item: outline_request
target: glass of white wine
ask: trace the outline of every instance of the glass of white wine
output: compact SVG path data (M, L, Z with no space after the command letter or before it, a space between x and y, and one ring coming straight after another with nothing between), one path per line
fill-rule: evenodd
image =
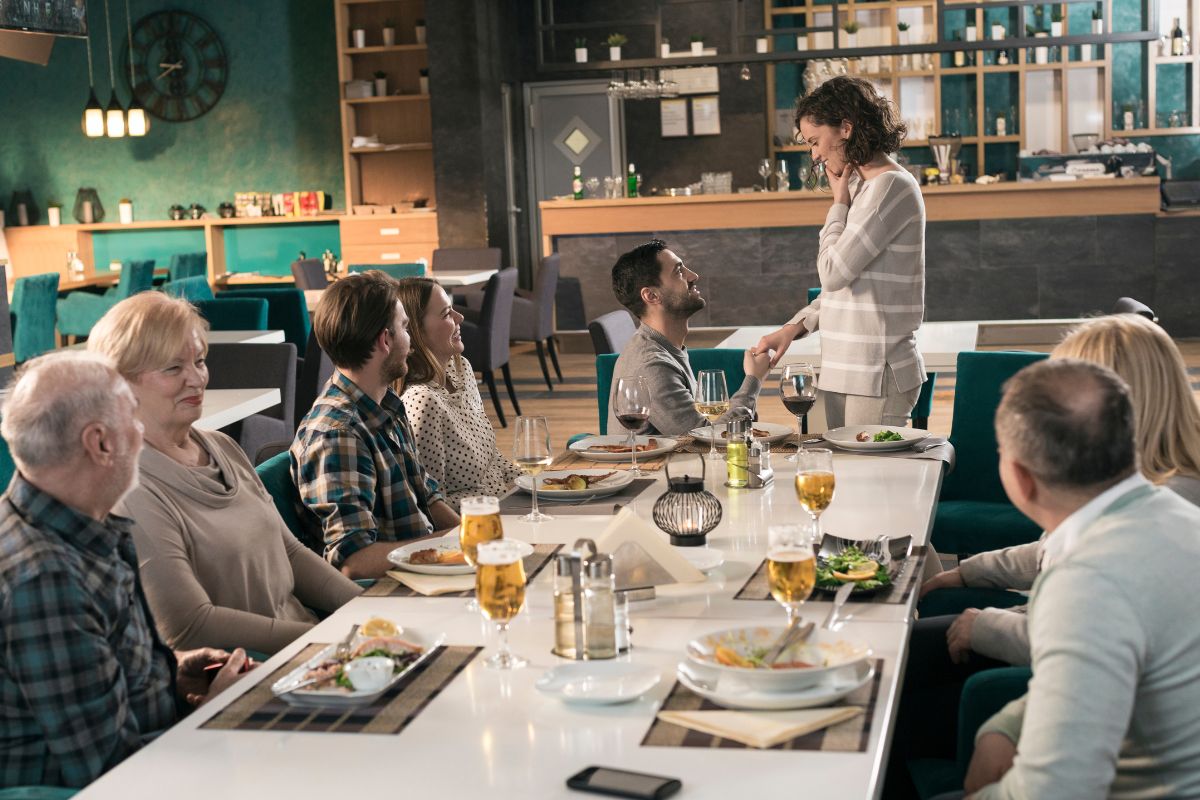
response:
M821 538L820 515L831 504L835 489L835 478L831 450L823 448L799 449L796 455L797 472L795 479L795 490L800 503L811 516L813 521L815 538L818 543Z
M499 639L498 652L484 661L486 667L496 669L515 669L527 665L527 660L512 653L509 647L507 634L509 622L521 611L525 597L526 577L520 551L514 542L500 540L481 543L477 549L476 594L480 609L486 618L495 623Z
M722 370L701 370L697 376L697 391L695 405L697 411L709 421L711 440L709 458L715 460L719 458L716 447L716 436L715 421L727 412L730 406L729 395L725 375Z
M811 519L797 524L771 525L768 529L768 541L767 564L769 589L774 599L783 606L787 614L789 627L796 623L800 607L806 602L815 587L816 565L814 549L815 533L815 522Z
M530 513L518 518L523 521L532 522L552 521L553 517L538 511L538 486L540 473L552 462L547 419L543 416L519 416L515 423L514 462L531 480L532 508Z
M644 473L637 468L637 445L636 432L647 425L650 408L650 392L646 380L641 376L620 377L614 394L613 404L616 417L621 426L629 431L629 444L631 449L632 463L630 474L636 477L642 477Z

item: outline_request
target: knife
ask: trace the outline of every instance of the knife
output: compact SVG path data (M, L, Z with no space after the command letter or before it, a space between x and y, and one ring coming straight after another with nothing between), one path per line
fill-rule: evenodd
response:
M822 628L828 630L834 630L834 625L837 624L837 618L842 608L857 584L850 582L846 582L838 590L835 596L832 608L823 623Z

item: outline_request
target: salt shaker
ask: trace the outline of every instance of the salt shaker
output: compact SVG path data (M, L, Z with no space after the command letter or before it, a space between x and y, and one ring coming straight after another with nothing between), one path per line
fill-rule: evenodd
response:
M615 579L611 554L598 554L587 560L583 604L583 623L585 658L592 660L613 658L617 655L615 592Z

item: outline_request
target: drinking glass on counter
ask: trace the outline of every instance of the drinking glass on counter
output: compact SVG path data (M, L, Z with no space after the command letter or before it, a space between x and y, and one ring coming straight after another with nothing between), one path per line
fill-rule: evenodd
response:
M650 406L650 390L643 376L632 376L619 379L613 400L615 414L622 427L629 431L629 441L632 459L630 474L640 478L644 474L637 468L637 446L636 433L647 425Z
M795 479L795 489L800 503L811 516L813 521L815 539L819 542L821 538L820 515L831 504L835 489L835 478L832 461L832 451L824 448L799 449L796 454L797 473Z
M466 497L461 502L460 512L461 516L460 523L459 544L466 562L473 567L477 567L477 546L484 542L503 539L503 528L500 514L498 498L486 496ZM472 598L466 603L467 611L478 611L477 599Z
M711 434L709 458L715 460L719 458L716 447L716 436L715 421L727 412L730 404L725 375L722 370L701 370L696 377L698 386L695 404L697 411L708 420Z
M502 541L483 542L477 548L476 595L480 608L485 618L495 623L499 639L498 652L484 661L486 667L496 669L513 669L523 667L528 663L526 659L513 654L509 648L507 635L509 623L520 611L525 599L526 578L520 551L515 543Z
M552 521L554 517L541 513L538 509L538 491L539 475L552 461L547 419L543 416L519 416L515 423L514 461L517 467L530 477L531 483L532 506L530 514L518 518L523 521L534 522Z
M787 614L789 626L795 622L801 605L809 598L815 586L816 564L814 551L815 531L814 521L810 519L798 524L771 525L768 529L767 571L769 588L773 598L783 606Z
M769 179L773 171L771 161L770 159L763 159L759 161L758 169L758 173L763 180L764 181L763 190L765 192L769 191Z
M816 370L812 364L805 363L787 364L781 377L780 394L785 408L797 418L798 449L805 433L805 424L806 416L814 405L817 397ZM798 460L794 454L784 459L790 462Z

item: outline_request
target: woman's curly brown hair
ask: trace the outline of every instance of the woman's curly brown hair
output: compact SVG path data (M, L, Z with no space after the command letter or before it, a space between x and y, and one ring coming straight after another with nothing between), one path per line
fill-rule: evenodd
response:
M861 165L869 163L880 153L888 154L898 152L907 133L906 127L897 114L894 104L877 93L873 85L865 79L839 75L829 80L808 95L798 98L795 113L795 124L798 129L803 118L817 124L837 127L847 120L852 126L850 136L844 141L844 157L849 164Z

